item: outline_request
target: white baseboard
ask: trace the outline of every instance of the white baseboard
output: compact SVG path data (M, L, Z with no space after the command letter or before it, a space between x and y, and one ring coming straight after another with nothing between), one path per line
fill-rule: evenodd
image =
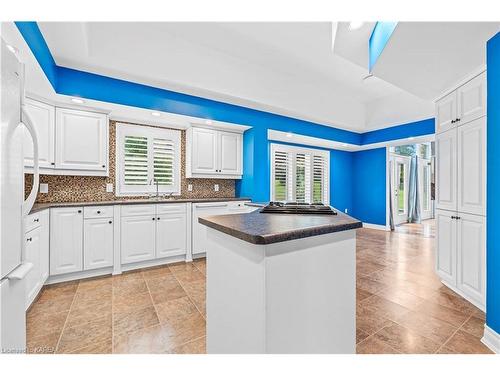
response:
M491 350L496 354L500 354L500 334L496 332L489 327L485 324L484 327L484 332L483 337L480 341L484 344Z
M387 231L388 229L385 225L381 225L368 223L363 223L363 228L372 229Z

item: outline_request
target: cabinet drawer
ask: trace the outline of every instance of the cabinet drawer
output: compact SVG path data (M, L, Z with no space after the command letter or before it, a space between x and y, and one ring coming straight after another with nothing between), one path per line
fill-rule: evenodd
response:
M109 218L113 217L113 206L92 206L90 207L84 207L84 219L99 218Z
M123 205L121 208L121 215L122 217L133 216L150 215L154 215L155 213L155 206L151 204L147 205L139 205L131 204L129 205Z
M40 219L42 212L42 211L28 215L25 219L25 233L26 233L40 226Z
M185 213L186 211L186 205L184 204L159 204L157 205L156 206L156 212L158 215L174 213Z

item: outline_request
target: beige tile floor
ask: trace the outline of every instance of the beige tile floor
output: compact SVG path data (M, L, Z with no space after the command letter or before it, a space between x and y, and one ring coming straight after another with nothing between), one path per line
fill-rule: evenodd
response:
M27 336L29 352L37 353L205 353L205 260L198 260L190 264L184 263L132 272L117 276L59 284L45 288L27 314ZM357 353L490 353L480 341L484 322L484 313L442 285L434 273L434 222L428 221L422 226L411 225L399 227L394 233L365 229L357 230Z

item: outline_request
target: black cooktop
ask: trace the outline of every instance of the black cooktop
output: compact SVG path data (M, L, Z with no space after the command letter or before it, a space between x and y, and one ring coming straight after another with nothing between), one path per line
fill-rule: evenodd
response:
M259 211L262 213L291 214L303 214L326 215L337 215L337 212L333 210L330 206L324 205L321 203L310 204L306 203L291 203L275 202L271 202Z

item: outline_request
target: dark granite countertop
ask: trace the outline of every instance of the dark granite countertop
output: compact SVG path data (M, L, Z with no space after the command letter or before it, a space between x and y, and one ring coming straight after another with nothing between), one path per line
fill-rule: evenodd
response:
M262 214L258 210L250 213L240 214L211 216L198 219L200 223L229 235L250 243L263 245L286 241L308 237L331 233L361 228L363 223L339 211L337 215L313 215L307 214L303 215L287 214Z
M44 203L36 203L31 210L30 214L49 208L64 207L76 207L93 206L116 205L141 204L164 204L187 203L204 203L215 202L238 201L250 201L249 198L242 197L242 198L229 197L227 198L211 198L189 199L146 199L148 198L142 199L116 200L110 201L97 201L75 202L66 202Z

